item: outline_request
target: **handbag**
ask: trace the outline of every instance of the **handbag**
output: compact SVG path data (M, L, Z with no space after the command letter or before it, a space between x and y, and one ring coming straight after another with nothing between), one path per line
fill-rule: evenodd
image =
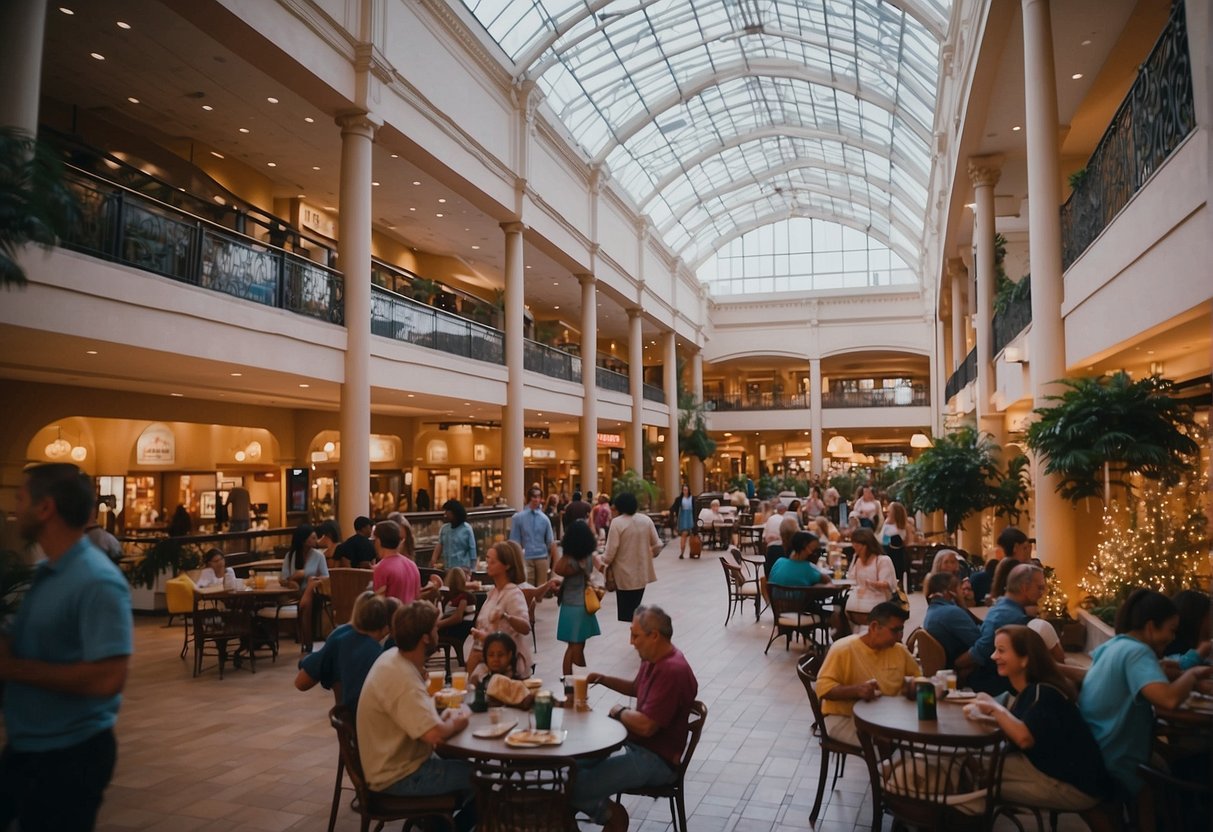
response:
M587 583L584 592L584 601L586 613L593 616L601 607L601 600L595 588Z
M608 565L605 569L604 575L605 577L605 588L607 592L615 592L617 588L612 565Z

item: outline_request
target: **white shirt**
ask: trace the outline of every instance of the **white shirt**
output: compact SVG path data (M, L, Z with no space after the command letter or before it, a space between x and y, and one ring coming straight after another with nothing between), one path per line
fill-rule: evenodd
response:
M219 578L211 568L205 567L201 572L198 578L195 582L196 586L201 589L222 585L224 589L235 589L237 580L232 567L227 567L224 574L223 579Z
M780 527L786 514L777 512L765 520L763 532L763 541L768 544L781 544L782 540L780 533Z

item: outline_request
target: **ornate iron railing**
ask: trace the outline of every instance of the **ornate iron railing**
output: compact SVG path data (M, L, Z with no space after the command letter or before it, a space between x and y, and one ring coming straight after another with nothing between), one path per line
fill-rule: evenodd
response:
M1009 302L1001 313L996 312L992 317L992 352L991 361L996 356L1032 322L1031 296Z
M787 395L773 392L766 393L728 394L710 397L704 401L715 411L748 411L798 409L807 409L809 404L804 394Z
M343 282L341 273L313 262L306 258L237 233L202 218L77 169L69 169L65 180L78 196L83 221L62 243L65 247L241 299L283 309L339 325L344 321Z
M630 384L628 376L605 368L597 365L596 369L596 386L604 389L627 394L630 390Z
M822 394L822 408L863 408L886 407L924 406L930 404L929 390L925 384L854 391L830 391Z
M642 386L643 399L656 402L663 404L667 402L664 390L659 387L645 383Z
M1140 68L1137 77L1087 164L1085 171L1061 210L1063 268L1068 269L1111 222L1168 156L1196 126L1191 68L1183 0L1175 0L1168 22L1149 56Z
M374 334L456 355L497 364L504 364L503 332L391 292L378 286L372 286L371 330Z
M945 386L945 400L950 400L962 390L977 378L977 360L976 347L966 357L964 361L949 378Z
M559 349L528 339L524 339L524 368L551 377L577 383L582 383L582 367L581 358Z

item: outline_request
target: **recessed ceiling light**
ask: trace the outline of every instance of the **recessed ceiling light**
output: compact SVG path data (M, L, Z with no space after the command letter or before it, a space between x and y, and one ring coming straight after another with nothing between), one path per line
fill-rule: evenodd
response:
M242 377L244 373L238 372L231 372L230 375L232 377Z
M399 158L399 155L395 153L391 153L393 154L390 154L390 158Z
M381 183L377 181L373 181L372 184L372 185L376 187L380 186Z
M314 119L311 117L304 117L304 121L307 123L314 123Z
M140 100L138 98L134 97L129 97L128 96L127 101L133 104L140 104Z
M472 245L471 248L473 250L479 250L481 246L477 245Z
M59 11L64 14L69 16L74 15L74 11L67 7L59 7Z
M208 112L213 110L213 106L204 104L202 107L203 110Z
M305 199L307 195L303 194L297 194L297 198L300 199Z
M174 392L169 394L171 395L169 396L176 397L184 397L184 393Z
M320 169L320 166L312 166L312 170L317 171L321 170Z
M408 396L406 397L413 398L415 397L415 394L410 393L406 395Z
M306 383L299 383L298 387L303 388L310 388L310 384Z
M97 355L99 351L93 350L88 350L87 349L86 354L91 355Z
M559 310L561 306L557 305L553 307L555 311L556 310Z
M1084 77L1082 73L1075 73L1071 75L1072 80L1077 80L1082 78Z
M1013 132L1017 132L1021 131L1022 127L1018 125L1012 127Z
M213 195L212 200L216 203L222 205L226 204L225 198L220 195Z
M414 207L410 207L409 210L411 212L415 212L417 209Z
M268 103L275 104L279 103L279 99L271 96L266 99Z
M441 204L445 204L447 200L444 198L439 198L438 201Z
M444 214L442 213L437 213L434 215L438 218L440 218L444 217Z
M131 30L131 25L123 21L117 21L116 23L117 27L126 30Z
M526 265L526 269L528 270L532 269L532 266L530 265Z
M1091 44L1092 40L1088 39L1084 39L1080 44L1082 46L1087 46Z
M275 167L277 166L275 162L267 162L267 166L270 167Z
M398 226L388 224L390 225L387 225L387 228L391 230L395 230L397 227Z
M411 183L415 186L420 186L421 184L421 182L416 180Z
M557 281L553 281L553 286L559 286L559 282Z
M242 127L238 129L238 132L245 134L249 134L251 132L250 129Z
M89 53L93 59L100 61L105 61L105 56L101 54L96 52Z
M333 206L325 206L322 208L326 211L334 211L337 209Z

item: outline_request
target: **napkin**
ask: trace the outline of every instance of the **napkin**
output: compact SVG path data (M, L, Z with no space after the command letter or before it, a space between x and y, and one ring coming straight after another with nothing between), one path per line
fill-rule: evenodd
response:
M508 705L516 705L520 703L531 693L523 681L510 679L502 674L494 674L489 681L486 694L497 700Z

